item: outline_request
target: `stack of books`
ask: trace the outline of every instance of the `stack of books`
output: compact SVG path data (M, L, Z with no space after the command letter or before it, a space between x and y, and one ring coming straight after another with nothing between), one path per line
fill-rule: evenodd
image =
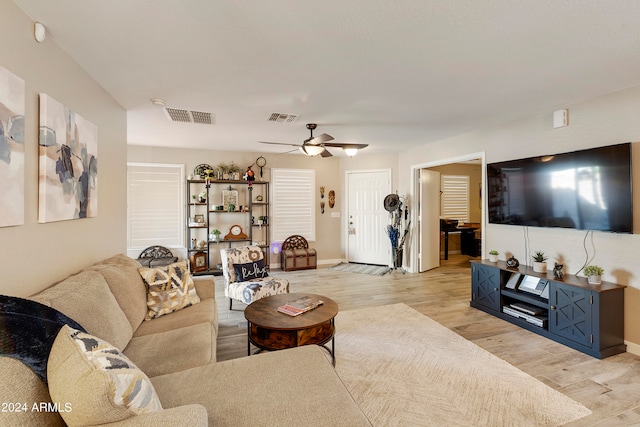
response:
M280 312L292 316L297 316L315 308L323 304L323 301L319 299L312 297L306 296L295 300L290 301L283 305L278 307L278 312Z

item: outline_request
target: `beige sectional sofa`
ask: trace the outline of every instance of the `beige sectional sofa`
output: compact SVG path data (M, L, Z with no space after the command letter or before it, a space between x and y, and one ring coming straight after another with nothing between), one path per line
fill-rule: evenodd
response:
M119 350L149 377L162 406L160 411L136 415L104 425L123 426L192 426L347 425L371 425L342 383L320 347L311 346L263 354L216 363L216 341L218 333L218 319L213 280L206 278L193 280L200 303L145 321L147 310L147 288L138 271L140 264L121 254L97 263L30 298L60 311L76 321L90 334L107 342ZM0 357L0 401L19 403L27 410L0 411L0 425L36 425L49 426L66 425L62 417L51 402L47 385L26 365L14 358ZM69 405L70 411L84 404L80 401ZM72 388L75 380L68 377L68 383Z

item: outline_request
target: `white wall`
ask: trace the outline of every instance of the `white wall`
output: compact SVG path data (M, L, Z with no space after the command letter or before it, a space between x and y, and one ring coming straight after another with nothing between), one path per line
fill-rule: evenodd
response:
M411 166L457 157L484 150L487 163L504 160L564 152L625 142L640 140L640 121L637 116L640 109L640 87L635 87L579 103L558 108L569 108L569 126L557 129L552 128L552 110L494 128L481 130L449 139L428 144L401 154L399 159L400 179L400 189L411 194L412 188ZM594 262L605 268L604 280L629 286L625 291L625 339L631 343L640 344L640 263L637 258L640 253L640 237L636 234L617 234L598 232L593 234L597 253ZM557 259L565 263L565 271L574 274L586 260L582 242L586 232L574 230L551 229L528 227L528 235L531 250L541 250L550 256L551 265ZM506 254L514 254L522 264L531 264L531 260L524 259L525 227L488 224L483 224L486 238L484 248L498 249L503 260ZM640 228L640 192L636 191L634 197L634 221L637 233ZM634 164L640 165L637 144L634 144ZM639 188L639 172L634 174L634 188Z
M105 257L125 251L126 206L126 113L92 78L59 47L49 34L44 43L37 43L33 37L34 22L9 0L0 0L0 65L24 80L26 88L25 149L25 225L0 228L0 267L2 271L0 293L18 296L28 296ZM98 190L99 212L96 218L38 224L38 93L46 93L96 125L98 129Z

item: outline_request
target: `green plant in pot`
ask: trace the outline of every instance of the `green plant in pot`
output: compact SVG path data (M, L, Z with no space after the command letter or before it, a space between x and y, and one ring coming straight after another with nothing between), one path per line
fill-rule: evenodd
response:
M535 272L542 273L546 273L547 271L547 265L546 260L548 259L546 255L545 255L543 251L536 251L532 257L534 260L533 265L533 269Z
M499 253L497 250L490 250L489 253L489 260L492 262L497 262Z
M215 228L210 231L210 240L218 242L220 241L220 236L221 232L217 229Z
M601 284L601 277L605 270L599 266L595 265L589 265L584 268L584 273L587 277L589 284Z

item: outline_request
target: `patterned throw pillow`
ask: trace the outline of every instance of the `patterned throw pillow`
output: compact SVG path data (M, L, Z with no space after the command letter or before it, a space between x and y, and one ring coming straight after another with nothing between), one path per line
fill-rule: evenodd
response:
M68 425L93 425L119 421L133 416L162 410L161 404L149 378L115 347L103 340L65 325L58 334L52 348L48 364L49 391L53 402L62 407L61 416Z
M248 281L257 279L267 277L268 275L265 265L264 258L257 261L241 264L233 264L234 269L238 278L238 282Z
M141 267L139 271L147 286L147 304L148 310L145 320L150 320L200 302L200 300L196 292L194 283L186 261L181 261L170 265L154 268Z

